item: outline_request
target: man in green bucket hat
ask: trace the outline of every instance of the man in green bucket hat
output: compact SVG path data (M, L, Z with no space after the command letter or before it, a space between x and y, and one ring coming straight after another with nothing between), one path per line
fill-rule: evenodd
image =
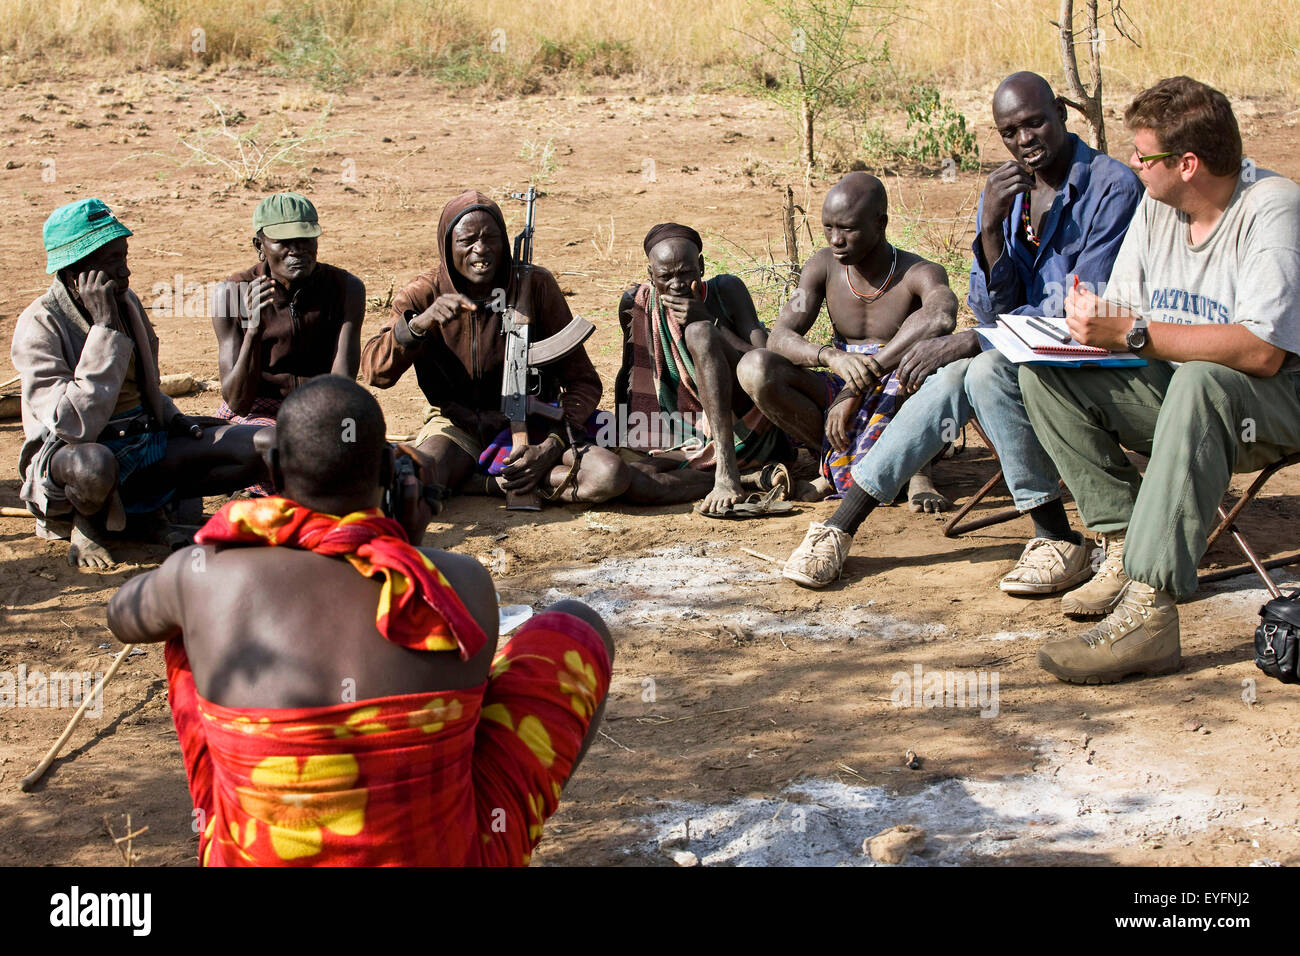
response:
M36 518L39 537L70 539L69 562L78 568L105 569L114 562L105 545L107 533L126 530L128 515L154 516L172 498L226 493L262 478L266 470L254 444L257 427L231 425L208 429L181 413L159 387L158 340L138 298L130 288L127 237L133 235L101 200L91 197L55 209L42 231L52 285L18 317L10 356L21 377L21 406L25 439L20 455L21 497Z
M316 209L304 195L284 191L262 199L254 211L252 243L259 262L219 283L213 303L212 320L219 344L219 362L223 402L216 416L239 423L273 424L281 402L295 388L311 377L332 373L354 380L359 367L365 304L365 285L357 276L317 260L317 242L321 232Z

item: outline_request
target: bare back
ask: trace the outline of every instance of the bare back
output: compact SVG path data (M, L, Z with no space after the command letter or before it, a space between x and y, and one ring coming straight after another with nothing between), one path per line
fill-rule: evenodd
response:
M477 686L484 681L496 646L497 616L492 585L486 571L472 558L424 549L458 593L490 639L472 660L462 662L456 652L412 651L387 641L374 626L382 579L366 579L345 561L290 548L238 547L197 547L174 554L159 572L172 565L185 645L200 695L223 706L269 708L329 706L354 700Z

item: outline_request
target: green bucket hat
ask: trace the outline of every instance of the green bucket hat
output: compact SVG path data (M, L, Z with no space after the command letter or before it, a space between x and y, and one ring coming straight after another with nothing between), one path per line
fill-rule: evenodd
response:
M47 219L43 228L43 241L47 256L47 274L51 274L78 261L114 239L132 235L131 231L115 218L107 205L97 198L88 198L59 207Z
M321 233L316 209L306 197L292 192L281 192L263 199L257 206L253 216L254 233L261 232L268 238L278 241L296 238L317 238Z

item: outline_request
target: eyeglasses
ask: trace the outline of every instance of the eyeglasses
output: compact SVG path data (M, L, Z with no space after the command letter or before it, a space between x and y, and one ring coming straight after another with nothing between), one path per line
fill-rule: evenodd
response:
M1146 155L1138 155L1136 147L1134 147L1133 152L1139 164L1146 166L1153 162L1173 156L1178 154L1172 151L1169 151Z

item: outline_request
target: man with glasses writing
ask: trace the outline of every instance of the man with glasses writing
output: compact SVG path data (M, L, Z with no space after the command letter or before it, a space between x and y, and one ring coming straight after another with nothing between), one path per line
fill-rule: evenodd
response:
M1121 571L1113 577L1109 616L1084 633L1049 640L1039 651L1039 664L1063 681L1109 683L1133 674L1162 674L1178 669L1181 649L1176 601L1193 592L1210 528L1233 472L1252 472L1300 449L1300 314L1294 301L1300 285L1300 186L1242 159L1241 136L1225 95L1188 77L1173 77L1139 94L1124 114L1135 147L1129 161L1148 190L1123 242L1103 298L1084 287L1071 291L1065 303L1069 331L1083 344L1136 352L1148 360L1145 368L1079 369L1021 366L1020 382L1031 423L1071 490L1087 527L1110 537L1124 536ZM1125 448L1151 456L1145 477L1129 462Z

